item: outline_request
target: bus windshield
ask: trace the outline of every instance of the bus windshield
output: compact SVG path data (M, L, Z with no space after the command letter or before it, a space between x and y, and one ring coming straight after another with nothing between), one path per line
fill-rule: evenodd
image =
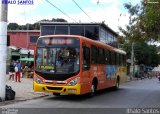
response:
M40 38L38 41L37 45L36 58L36 71L45 73L58 74L67 74L76 73L78 72L80 67L79 65L79 61L80 45L79 39L71 38Z

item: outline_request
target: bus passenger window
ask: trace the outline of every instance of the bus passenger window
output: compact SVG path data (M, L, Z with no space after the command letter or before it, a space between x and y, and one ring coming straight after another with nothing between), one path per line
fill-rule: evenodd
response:
M119 65L122 65L122 56L123 55L119 54Z
M110 60L109 59L109 51L107 50L105 50L105 62L108 66Z
M120 53L119 55L118 52L116 58L117 64L115 65L119 65L119 60L120 62L119 57Z
M113 64L112 63L111 55L111 51L108 51L108 57L109 65Z
M91 46L91 63L94 64L98 64L98 58L97 60L98 56L97 58L98 54L98 48L95 46Z
M102 48L98 48L98 56L99 54L98 60L98 64L105 64L105 60L104 51Z
M83 48L83 70L86 71L84 70L89 70L90 68L90 48L86 47L85 45Z

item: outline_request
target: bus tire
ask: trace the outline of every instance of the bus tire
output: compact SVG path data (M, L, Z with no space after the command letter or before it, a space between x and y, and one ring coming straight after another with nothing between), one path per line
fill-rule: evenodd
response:
M60 96L60 93L53 93L54 96Z

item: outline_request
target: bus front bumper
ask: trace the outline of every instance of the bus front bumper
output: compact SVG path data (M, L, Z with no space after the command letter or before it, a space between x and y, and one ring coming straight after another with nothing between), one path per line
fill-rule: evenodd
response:
M81 88L80 84L77 84L73 86L60 86L54 85L53 87L53 85L39 84L35 82L33 82L33 90L36 92L45 92L60 93L61 95L65 95L72 94L79 95L80 93L80 86Z

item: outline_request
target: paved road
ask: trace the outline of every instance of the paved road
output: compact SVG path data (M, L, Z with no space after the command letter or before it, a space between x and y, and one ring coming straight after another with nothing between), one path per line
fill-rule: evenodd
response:
M89 108L93 108L97 109L97 110L93 112L89 111L89 112L94 113L100 108L109 108L112 110L111 108L146 108L144 107L151 108L159 108L160 106L160 82L155 78L151 79L147 79L134 81L125 83L124 85L121 85L119 90L115 91L108 89L107 90L98 92L98 94L94 97L90 98L83 96L62 96L60 97L50 96L43 98L34 100L30 100L25 102L21 102L4 106L2 108L49 108L60 108L65 108L78 109L76 112L77 113L82 111L84 110L78 110L81 108ZM160 109L159 112L160 114Z

